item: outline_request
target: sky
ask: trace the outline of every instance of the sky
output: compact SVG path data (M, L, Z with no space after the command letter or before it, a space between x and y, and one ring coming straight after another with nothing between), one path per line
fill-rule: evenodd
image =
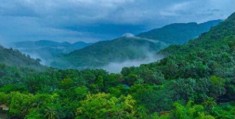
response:
M199 22L199 23L211 20L224 19L228 17L231 13L235 12L235 0L0 0L0 43L4 44L5 43L23 41L50 40L61 42L65 41L72 42L82 41L87 42L94 42L113 39L126 33L131 33L135 34L155 28L158 28L171 23Z

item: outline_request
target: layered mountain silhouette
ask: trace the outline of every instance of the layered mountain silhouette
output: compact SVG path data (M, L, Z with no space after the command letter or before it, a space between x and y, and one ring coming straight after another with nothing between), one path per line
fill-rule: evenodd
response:
M41 59L43 64L50 65L50 61L51 62L57 57L64 54L69 53L75 50L81 49L88 46L92 44L93 43L77 42L73 43L65 42L58 42L46 40L42 40L38 41L29 41L15 42L11 44L11 47L15 48L26 54L27 54L34 58L38 58Z
M127 34L119 38L113 40L107 41L102 41L91 45L82 49L73 51L72 52L59 57L56 61L51 64L52 66L62 68L92 68L101 67L109 64L113 62L120 63L129 60L135 60L142 61L151 58L155 58L155 53L164 48L170 45L175 44L181 44L185 43L190 40L196 38L201 34L210 30L210 28L216 25L222 21L220 20L211 21L199 24L195 23L183 23L171 24L158 29L154 29L150 31L142 33L138 35Z

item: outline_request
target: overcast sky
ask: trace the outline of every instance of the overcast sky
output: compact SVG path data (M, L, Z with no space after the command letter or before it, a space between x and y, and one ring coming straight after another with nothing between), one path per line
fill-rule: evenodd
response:
M230 15L231 13L235 11L235 0L0 0L0 43L17 41L40 40L66 41L73 42L77 41L94 42L101 40L106 40L111 39L126 33L134 33L134 34L171 23L182 22L204 22L209 20L224 19Z

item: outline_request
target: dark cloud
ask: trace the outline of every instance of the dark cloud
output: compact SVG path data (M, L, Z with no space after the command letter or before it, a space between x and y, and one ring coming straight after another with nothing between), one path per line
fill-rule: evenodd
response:
M138 33L153 28L159 27L170 23L179 22L203 22L215 19L224 19L233 12L235 11L234 4L235 4L235 0L1 0L0 9L0 42L7 42L29 40L44 40L67 41L82 41L93 42L101 40L105 40L114 38L128 32L133 33Z

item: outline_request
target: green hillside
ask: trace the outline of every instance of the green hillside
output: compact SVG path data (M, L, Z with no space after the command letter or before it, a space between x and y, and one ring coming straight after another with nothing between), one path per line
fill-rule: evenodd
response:
M27 67L40 67L41 65L40 66L40 61L39 59L35 60L31 58L29 57L31 56L27 56L23 54L17 50L4 48L5 47L0 46L0 64L5 64L11 66Z
M210 113L216 118L226 118L230 119L235 118L235 106L234 102L235 98L235 79L234 81L235 73L235 57L234 53L235 43L235 12L229 18L219 25L210 30L208 33L203 34L198 38L182 46L172 46L165 49L160 52L162 54L167 54L168 57L158 62L146 65L141 66L136 68L125 68L122 70L122 74L127 77L134 77L134 84L138 83L138 79L143 79L142 82L149 84L157 83L161 85L157 91L153 89L146 89L145 93L140 90L142 95L138 95L140 99L140 103L145 105L154 111L162 108L163 106L166 110L169 103L174 104L170 101L189 101L193 102L197 104L201 104L202 109L207 107L208 101L214 100L215 105L206 110ZM176 112L179 109L183 109L186 114L191 105L187 104L186 107L176 107ZM151 91L157 94L162 95L161 100L159 96L154 97L154 93L144 94ZM178 115L177 119L178 118L193 118L186 115ZM173 118L174 111L168 116ZM224 110L222 111L223 108L227 108L227 111ZM153 103L158 103L158 106ZM153 88L156 86L149 86ZM173 106L179 106L178 104ZM221 105L221 107L217 106Z
M122 37L120 38L115 40L109 41L105 41L97 43L96 44L80 50L75 51L65 56L64 60L69 62L72 66L79 67L91 67L89 68L107 65L107 63L112 62L121 62L126 60L143 59L147 57L147 53L152 53L161 49L167 46L165 43L152 41L148 41L147 39L141 38L136 38Z
M161 28L152 30L148 32L135 36L126 36L122 37L109 41L104 41L96 43L92 45L79 50L74 51L66 55L59 58L58 61L53 62L52 65L53 66L61 68L69 67L70 68L92 68L104 66L112 62L123 62L127 60L143 60L149 57L149 54L154 55L158 51L172 44L181 44L186 42L191 39L198 37L202 33L206 32L213 26L217 25L217 24L222 21L218 20L207 22L202 24L192 23L172 24Z

